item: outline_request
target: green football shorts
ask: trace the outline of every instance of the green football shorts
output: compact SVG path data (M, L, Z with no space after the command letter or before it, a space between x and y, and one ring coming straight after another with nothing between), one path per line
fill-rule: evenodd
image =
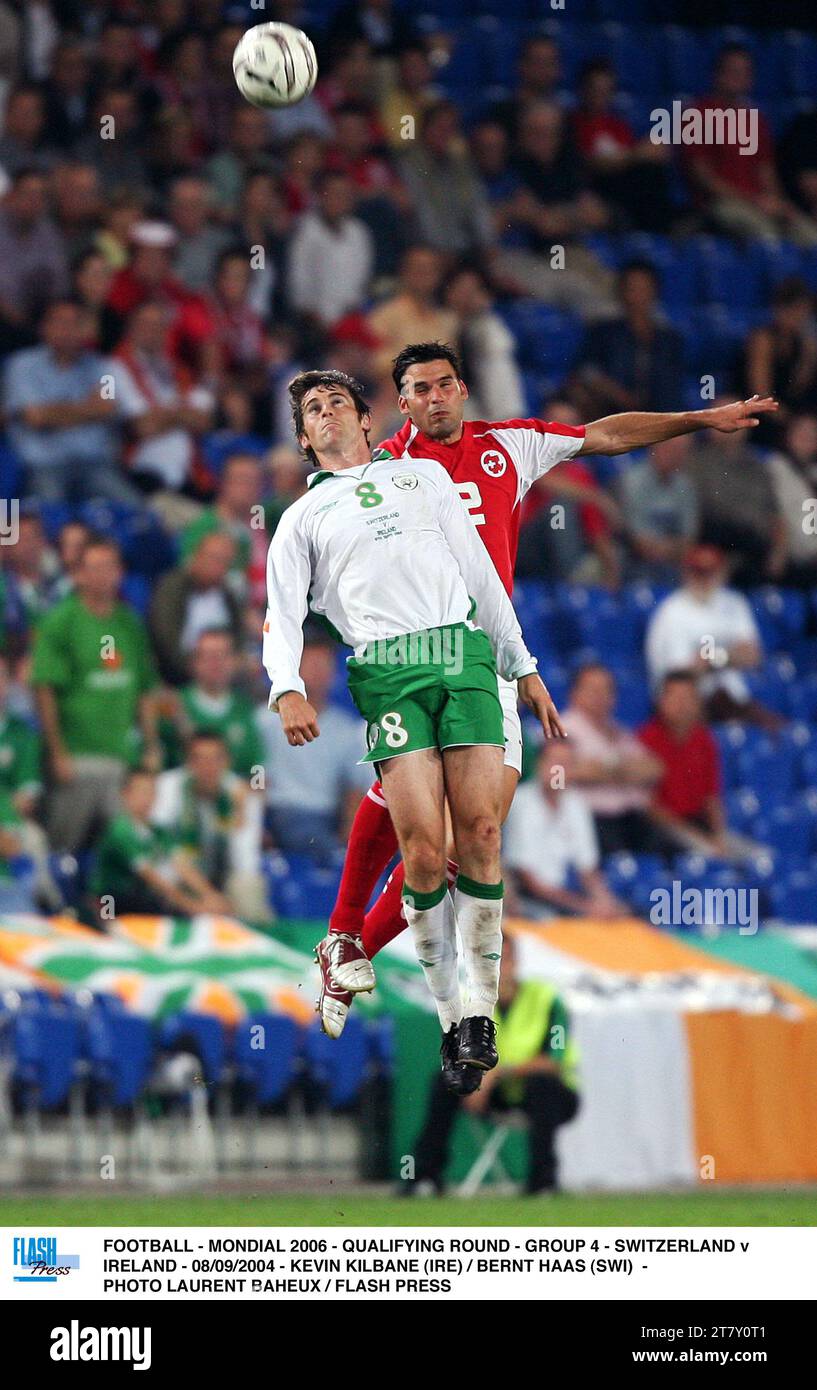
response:
M371 643L365 655L347 659L349 692L366 723L369 751L362 761L375 763L421 749L487 744L505 748L503 713L499 698L495 663L490 641L484 632L471 630L463 623Z

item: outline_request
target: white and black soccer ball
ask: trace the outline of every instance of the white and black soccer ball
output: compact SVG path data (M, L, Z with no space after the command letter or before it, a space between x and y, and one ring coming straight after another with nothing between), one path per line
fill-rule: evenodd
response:
M237 44L233 57L233 71L237 85L242 94L251 104L261 107L277 107L293 105L307 96L314 88L318 71L316 54L312 43L305 33L285 23L267 22L249 29Z

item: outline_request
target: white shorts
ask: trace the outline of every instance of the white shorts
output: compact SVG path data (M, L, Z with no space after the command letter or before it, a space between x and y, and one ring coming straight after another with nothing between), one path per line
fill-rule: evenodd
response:
M518 707L517 683L498 676L499 697L503 712L505 747L504 764L514 769L521 775L523 746L521 724Z

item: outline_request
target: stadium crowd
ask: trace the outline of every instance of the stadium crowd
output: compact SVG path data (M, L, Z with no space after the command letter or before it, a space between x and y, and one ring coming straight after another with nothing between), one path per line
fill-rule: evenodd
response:
M810 724L817 709L817 331L817 107L817 39L809 32L765 35L775 61L757 66L757 36L683 27L683 10L661 5L670 27L621 30L601 3L579 24L549 11L501 24L489 5L408 11L387 0L355 0L340 7L174 0L55 3L0 4L0 495L7 502L0 568L0 903L6 910L93 905L98 924L115 911L233 911L254 921L268 917L286 864L331 866L366 778L361 731L343 691L342 663L317 629L308 634L303 675L325 735L305 754L287 747L266 707L260 648L266 547L284 507L304 492L308 468L294 445L285 384L302 366L337 365L363 381L373 406L373 442L400 423L389 363L406 341L444 340L461 352L471 420L537 415L573 424L619 410L700 408L736 394L776 394L780 415L755 433L674 439L638 457L572 460L531 490L522 515L517 610L571 733L557 760L568 785L553 783L554 750L530 748L528 775L507 828L507 858L521 905L530 911L614 915L675 855L693 853L728 877L779 855L773 906L789 916L817 883L817 831ZM231 54L245 27L271 17L302 24L317 41L321 75L315 92L298 106L269 113L243 103L232 80ZM682 98L705 109L759 107L757 148L670 146L649 139L649 109Z

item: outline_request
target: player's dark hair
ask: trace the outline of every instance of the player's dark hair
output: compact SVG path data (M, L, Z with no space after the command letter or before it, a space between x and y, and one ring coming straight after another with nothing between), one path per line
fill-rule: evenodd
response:
M330 390L334 388L343 390L352 398L359 420L372 411L366 398L362 384L350 375L338 369L305 370L290 381L288 388L296 439L299 444L304 431L303 404L304 398L310 390L320 387ZM307 445L303 450L305 457L317 467L318 461L311 447ZM368 445L369 433L365 431L365 437Z
M460 360L457 353L450 345L439 342L428 342L407 345L393 361L392 377L398 392L402 394L402 386L406 371L411 366L438 360L445 360L450 364L457 378L461 378L462 373Z

